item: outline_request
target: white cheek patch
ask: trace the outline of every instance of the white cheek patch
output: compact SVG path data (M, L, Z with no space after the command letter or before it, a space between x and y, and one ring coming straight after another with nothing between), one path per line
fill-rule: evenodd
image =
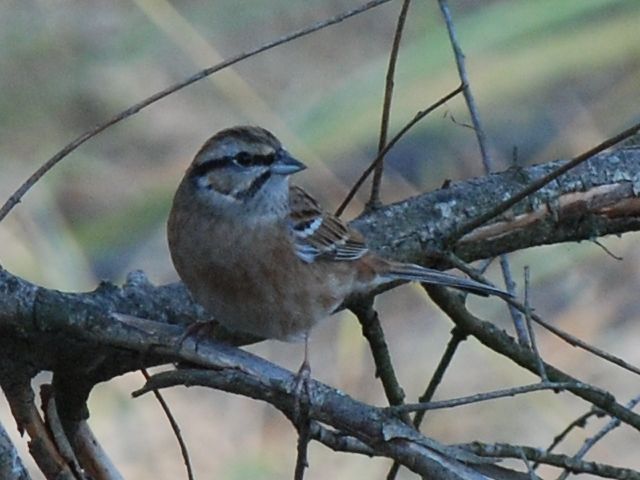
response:
M235 204L240 202L234 195L233 192L226 193L218 191L212 184L206 176L198 177L196 181L196 187L201 197L206 201L215 205L216 202L226 204Z

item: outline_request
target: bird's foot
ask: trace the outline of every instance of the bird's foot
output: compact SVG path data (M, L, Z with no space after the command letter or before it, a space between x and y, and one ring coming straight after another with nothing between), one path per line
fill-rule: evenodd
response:
M188 338L193 337L196 352L197 352L199 343L202 338L211 337L218 325L213 319L209 321L201 322L196 322L188 325L185 330L176 342L176 349L181 349L184 343Z
M309 385L311 370L308 362L305 358L296 375L293 386L294 404L293 418L294 422L298 428L308 421L309 407L310 402Z

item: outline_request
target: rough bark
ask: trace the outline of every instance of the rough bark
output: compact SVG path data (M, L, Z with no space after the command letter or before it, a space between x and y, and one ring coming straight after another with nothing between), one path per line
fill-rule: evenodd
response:
M93 292L67 293L41 288L0 269L0 382L8 398L12 396L11 389L43 370L54 372L53 394L65 432L73 439L87 417L86 400L94 385L126 372L153 365L182 361L218 370L208 378L220 388L270 402L289 416L291 407L290 374L269 363L211 339L216 338L236 346L260 339L234 334L214 325L203 347L196 351L188 340L184 345L177 341L187 324L211 320L200 306L194 304L182 285L151 286L142 273L134 272L121 288L104 282ZM636 196L640 188L640 148L627 148L600 155L563 176L495 220L467 234L453 246L446 244L449 234L458 227L525 186L529 182L557 167L561 162L516 169L462 182L366 213L351 223L368 237L370 247L391 258L431 265L442 263L442 250L450 247L462 259L470 261L544 244L592 239L599 236L634 231L640 227L640 202ZM357 439L362 450L395 458L419 473L437 478L477 478L477 473L460 463L471 459L456 450L451 451L414 432L397 419L383 415L383 411L359 403L326 386L313 382L313 418ZM27 407L23 425L18 417L19 427L39 424ZM59 462L47 446L43 462ZM446 463L446 473L434 473ZM602 402L617 406L610 398ZM19 401L18 393L8 400ZM402 432L396 437L388 431Z

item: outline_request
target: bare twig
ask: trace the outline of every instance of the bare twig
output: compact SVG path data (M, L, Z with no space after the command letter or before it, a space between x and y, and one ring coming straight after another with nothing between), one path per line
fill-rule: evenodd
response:
M438 0L439 6L445 21L449 37L453 50L459 77L463 86L463 95L471 117L473 129L475 132L485 172L488 173L493 170L492 160L489 153L486 140L486 136L480 120L480 114L469 86L469 81L466 69L463 53L458 40L455 26L452 19L447 0Z
M560 176L596 155L630 137L640 131L640 121L627 129L607 139L595 146L578 155L569 161L548 174L533 182L510 198L500 203L483 214L464 224L449 235L448 242L452 244L466 234L501 214L519 202Z
M603 393L601 389L590 385L578 382L542 382L533 384L471 395L454 399L402 405L398 406L388 407L388 409L395 413L405 413L449 408L501 398L508 397L543 390L562 390L566 389L591 390Z
M283 44L315 32L388 2L392 0L372 0L356 8L341 13L323 21L318 22L266 43L258 47L234 56L215 65L202 70L191 76L151 96L119 113L107 121L83 133L48 160L29 177L9 198L0 209L0 221L2 221L15 205L19 203L28 190L43 176L64 158L88 140L100 133L109 127L137 113L150 105L175 92L236 63Z
M387 144L383 150L379 152L367 168L363 172L336 211L337 216L341 215L364 182L374 169L379 159L384 157L397 142L417 123L424 117L463 91L462 85L457 88L440 99L426 109L418 112Z
M330 429L316 421L311 421L310 431L312 438L335 451L354 453L370 456L374 456L376 454L375 450L366 445L365 443L355 437L342 432Z
M535 337L535 333L532 326L531 319L530 292L530 271L529 266L524 266L524 282L525 286L524 301L524 312L530 345L536 357L540 379L544 382L548 381L543 362L538 349Z
M529 475L530 480L537 480L538 477L536 476L535 471L529 461L526 457L523 447L519 447L518 450L519 455L525 466Z
M153 393L168 420L178 442L181 453L187 472L187 476L189 480L194 480L194 476L189 454L188 450L181 433L180 428L162 394L156 388ZM150 376L146 368L143 367L140 371L148 383Z
M603 416L604 412L597 408L591 408L589 411L581 415L570 423L562 432L555 436L551 444L547 447L546 452L550 453L554 448L566 438L568 434L576 428L584 428L588 419L593 416ZM535 468L539 465L537 464L533 467Z
M75 474L58 451L50 436L49 432L35 405L33 391L30 385L30 378L25 378L20 381L6 381L2 378L2 388L11 409L12 414L16 421L20 432L26 431L30 439L29 446L30 452L44 476L48 480L78 480L79 477Z
M357 317L361 325L363 334L367 340L370 346L376 368L376 376L380 379L387 398L390 405L401 405L404 401L405 395L395 373L388 348L380 322L377 313L373 307L373 297L362 297L353 302L349 307Z
M78 422L74 440L74 447L79 461L81 465L87 472L91 476L92 480L124 480L124 478L110 459L98 441L85 420Z
M419 403L430 402L437 388L441 382L445 372L453 359L458 347L466 339L466 335L459 327L454 327L452 331L451 336L444 353L424 393L419 399ZM417 411L413 423L416 428L419 428L426 413L426 410Z
M425 391L418 399L419 403L429 402L432 398L455 354L459 345L466 339L466 335L458 327L454 327L451 333L451 337L431 379ZM413 422L414 428L419 429L427 410L419 410L415 415ZM399 462L394 462L387 475L387 480L393 480L396 476L400 466Z
M58 451L63 457L68 465L77 477L87 480L88 478L84 473L79 463L74 450L64 428L58 412L52 386L49 384L43 384L40 388L40 394L42 409L45 414L45 422Z
M640 368L630 364L622 359L612 354L587 343L580 339L547 322L536 313L530 312L532 320L540 325L574 347L577 347L589 352L602 359L636 374L640 375ZM466 264L453 254L448 254L447 258L455 267L463 271L476 280L491 284L486 278L469 268ZM525 314L527 307L516 300L511 298L504 300Z
M411 0L404 0L398 18L389 60L387 71L379 140L378 150L379 154L385 146L387 138L388 128L394 85L395 70L400 44L409 7ZM381 156L377 162L375 167L370 197L368 204L368 208L374 208L380 203L380 186L382 178L384 165L384 156Z
M615 254L597 239L593 239L590 241L599 247L608 255L615 260L620 261L624 261L623 257L619 256Z
M471 90L463 53L457 35L447 0L439 0L440 9L444 18L450 40L453 50L459 77L464 86L463 93L470 115L473 129L475 133L481 156L483 166L486 174L490 173L493 169L493 160L489 152L487 144L486 135L480 119L480 114ZM515 309L510 306L509 311L512 318L518 340L521 345L528 345L528 341L525 323L522 315ZM508 292L514 296L516 287L511 272L508 260L506 255L500 255L500 265Z
M395 417L387 415L384 411L353 400L348 396L316 381L310 379L310 417L322 424L332 426L338 425L341 430L365 443L372 453L397 459L417 473L433 478L432 469L436 461L439 469L443 468L453 475L448 478L471 479L481 478L461 467L459 461L475 464L485 462L462 449L444 447L439 443L420 434ZM132 394L137 397L155 388L165 388L176 385L199 385L237 393L270 403L280 410L289 418L293 417L295 395L291 387L293 375L263 361L262 368L252 360L247 352L242 352L241 357L246 357L238 364L211 370L191 370L185 369L161 372L153 376L147 385ZM196 354L203 360L205 351L211 352L210 348L214 343L208 342ZM252 373L248 373L246 361L253 363ZM221 349L236 353L238 349L228 349L224 346L216 345ZM356 412L354 408L363 410Z
M587 439L577 453L572 458L576 460L581 460L592 447L606 435L611 431L620 426L621 422L618 418L612 418L606 425L593 436ZM631 410L640 402L640 396L636 396L624 406ZM558 480L565 480L571 472L569 469L565 469L562 474L558 478Z
M640 368L630 364L622 359L612 354L587 343L580 339L547 322L538 315L532 312L531 317L534 321L566 342L573 346L578 347L622 368L634 373L640 375ZM522 306L516 302L516 306L520 309ZM511 299L507 300L511 303Z
M452 321L493 351L510 359L510 360L537 375L538 367L532 351L522 347L514 341L512 337L489 322L482 320L470 313L454 294L448 292L445 288L433 285L429 286L423 285L432 299L447 315ZM640 431L640 416L617 402L611 393L605 392L595 387L583 388L576 388L569 386L567 390L605 411L612 416L620 419L625 423ZM550 382L572 385L587 385L558 369L545 363L545 369Z
M527 328L522 314L510 304L508 304L509 312L513 322L518 342L522 345L528 347L530 344L530 339L527 333ZM513 279L509 262L507 255L500 255L499 257L501 269L505 283L506 289L512 296L512 298L516 298L516 289L517 285Z
M629 469L616 467L601 463L580 461L567 455L559 454L552 454L533 447L505 444L486 444L479 442L474 442L466 445L459 445L468 449L478 455L494 458L521 458L522 453L530 461L534 461L538 463L563 468L568 468L574 473L582 473L594 475L606 478L610 478L622 480L640 480L640 472Z

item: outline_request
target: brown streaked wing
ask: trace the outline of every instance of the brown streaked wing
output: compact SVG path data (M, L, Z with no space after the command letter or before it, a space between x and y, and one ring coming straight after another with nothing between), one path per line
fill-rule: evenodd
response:
M324 258L337 261L351 261L361 258L368 250L360 234L346 227L340 219L322 210L319 203L298 186L290 186L290 210L289 221L294 240L297 256L307 263L313 262L316 258Z

